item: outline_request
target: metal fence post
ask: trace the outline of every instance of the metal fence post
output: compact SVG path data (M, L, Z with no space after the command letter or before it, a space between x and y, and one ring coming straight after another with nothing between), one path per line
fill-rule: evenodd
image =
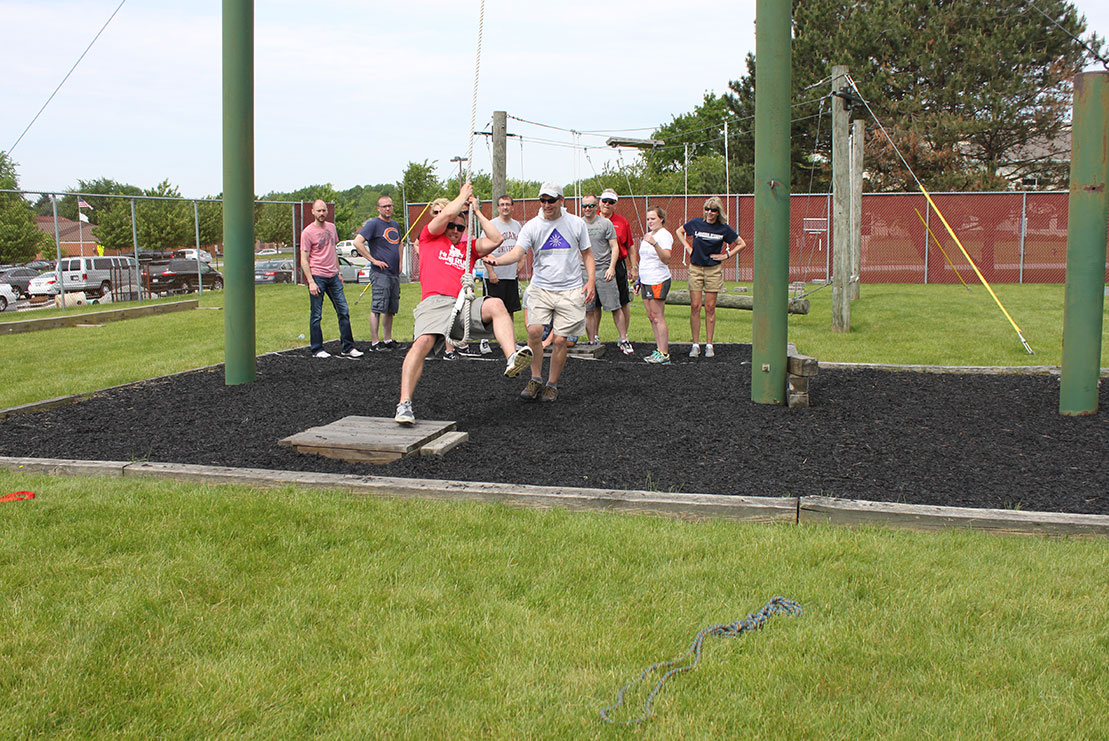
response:
M56 279L56 284L58 287L61 306L64 313L65 305L65 292L62 277L61 264L62 256L61 252L60 233L57 210L57 194L51 194L57 258L55 267Z
M194 224L196 248L196 258L198 285L198 295L203 297L203 278L201 268L199 228L198 206L196 200L193 201L194 211Z
M1025 260L1025 245L1027 226L1027 192L1022 192L1022 204L1019 245L1019 272L1018 283L1023 284L1023 276Z

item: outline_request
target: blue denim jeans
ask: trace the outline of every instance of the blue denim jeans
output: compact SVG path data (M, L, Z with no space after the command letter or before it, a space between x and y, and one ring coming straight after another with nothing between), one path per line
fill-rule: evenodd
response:
M351 328L348 306L343 289L343 285L338 275L330 277L324 277L313 275L312 278L320 290L318 294L310 294L310 352L315 353L323 349L323 340L321 326L323 303L323 298L325 294L329 297L337 313L342 349L344 353L354 347L354 343Z

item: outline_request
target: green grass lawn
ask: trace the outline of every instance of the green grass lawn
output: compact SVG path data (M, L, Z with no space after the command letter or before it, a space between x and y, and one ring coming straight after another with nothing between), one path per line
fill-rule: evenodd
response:
M1109 580L1109 553L1103 541L1005 537L966 532L929 534L880 530L684 521L645 516L513 509L499 505L366 498L336 492L209 487L147 480L71 478L0 473L0 490L34 489L36 500L0 505L0 622L0 724L5 736L99 737L570 738L627 735L600 723L597 711L648 664L683 653L700 628L741 618L778 594L802 603L803 617L775 616L761 631L734 639L707 638L700 668L670 680L655 704L656 716L642 732L658 738L1105 738L1109 733ZM638 714L650 685L629 696L626 719Z
M616 735L685 738L809 737L814 738L1109 738L1109 550L1101 540L1006 537L972 532L918 533L866 528L691 522L636 515L520 510L489 504L379 499L293 488L274 490L0 472L0 494L29 488L37 499L0 505L0 725L6 737L226 737L571 738ZM1005 365L1060 362L1063 286L1000 286L997 290L1039 355L1030 358L984 290L942 286L864 286L847 335L830 332L830 289L812 295L813 313L790 318L790 339L821 360ZM85 327L0 337L0 407L97 388L223 361L223 294L205 293L200 310ZM602 726L597 714L644 666L682 654L701 628L742 618L778 594L802 603L803 617L774 617L761 632L734 639L708 638L699 670L672 679L655 703L657 716L640 730ZM256 343L259 353L305 345L308 303L304 287L266 286L256 293ZM718 342L750 342L751 313L721 310ZM396 334L407 340L419 287L405 286ZM688 340L688 309L668 306L672 340ZM367 340L368 296L352 310L356 339ZM646 342L650 331L639 303L633 306L632 338ZM650 684L630 695L623 718L638 715ZM334 314L324 309L324 334L337 336ZM611 320L604 321L601 338L614 340Z
M981 287L900 285L863 285L861 298L852 304L851 333L834 333L831 329L831 288L811 294L812 312L789 317L789 336L802 352L826 361L909 363L964 365L1058 365L1061 361L1064 288L1060 285L1002 285L995 288L1037 354L1028 356L1002 313ZM0 408L118 384L224 361L223 292L205 292L200 310L111 323L98 327L69 328L0 337L0 347L8 360L0 370ZM258 286L255 296L256 349L260 353L307 345L308 293L303 286ZM718 309L717 342L751 342L752 311ZM347 286L356 341L368 341L369 292L354 306L365 285ZM412 311L419 298L418 284L403 285L401 307L394 332L402 341L411 339ZM672 343L690 341L689 308L669 305L666 311ZM653 337L640 301L632 304L631 338L647 342ZM338 338L335 314L326 303L322 322L326 339ZM1109 318L1103 327L1102 366L1109 366ZM611 318L601 320L602 341L617 339ZM518 317L517 336L523 338L522 317ZM30 316L48 316L59 311L50 309Z

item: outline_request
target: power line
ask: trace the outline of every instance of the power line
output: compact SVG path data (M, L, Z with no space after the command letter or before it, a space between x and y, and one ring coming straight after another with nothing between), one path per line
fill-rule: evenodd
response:
M127 0L121 0L119 5L103 25L98 32L49 97L32 120L23 131L8 151L9 156L15 148L33 125L61 88L112 20L122 7Z

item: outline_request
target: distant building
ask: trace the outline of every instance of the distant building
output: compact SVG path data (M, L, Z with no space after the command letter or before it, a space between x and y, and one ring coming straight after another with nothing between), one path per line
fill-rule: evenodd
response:
M97 255L97 247L99 243L96 236L97 226L72 220L62 217L58 217L57 222L61 248L62 256L85 255ZM53 244L55 238L55 225L53 216L35 216L36 226L47 235ZM54 259L56 248L47 248L42 256L46 259Z

